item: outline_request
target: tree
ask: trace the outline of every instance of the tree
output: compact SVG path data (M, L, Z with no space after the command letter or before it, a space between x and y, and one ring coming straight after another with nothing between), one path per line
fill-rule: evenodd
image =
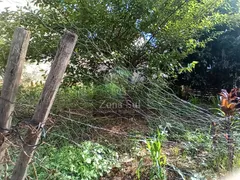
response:
M239 16L232 16L231 21L232 26L225 26L227 25L220 26L216 26L215 31L224 32L217 38L212 41L207 43L205 47L201 49L197 52L188 56L188 57L183 60L182 65L185 66L193 60L195 60L199 62L195 69L191 72L184 73L178 77L176 84L181 85L185 85L190 86L195 89L207 92L210 89L216 89L212 93L217 93L221 88L232 89L233 86L239 86L240 66L239 60L240 54L240 31ZM237 1L232 0L230 8L232 12L237 13L240 11L237 5ZM224 13L226 11L220 10Z
M122 66L132 71L138 69L142 69L146 75L158 74L163 71L166 74L171 74L179 65L179 61L196 51L198 47L203 47L213 37L217 35L214 31L210 31L218 24L226 23L229 17L227 13L221 14L216 9L227 2L223 0L218 1L214 0L167 0L155 0L151 1L143 0L133 0L129 1L117 0L80 0L66 0L46 1L38 0L34 3L39 9L33 10L27 7L26 11L20 11L17 13L7 12L12 16L7 22L19 20L20 24L28 29L32 32L32 38L28 55L28 58L34 61L38 61L49 60L53 58L59 37L65 28L76 32L79 36L79 40L73 57L67 71L68 76L66 76L65 81L70 83L83 82L101 82L105 74L108 73L117 66ZM208 36L201 39L199 38L208 31Z

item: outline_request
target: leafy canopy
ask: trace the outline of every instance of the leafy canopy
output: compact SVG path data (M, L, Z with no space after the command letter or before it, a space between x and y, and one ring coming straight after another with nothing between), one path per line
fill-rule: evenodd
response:
M108 73L117 66L122 66L132 71L138 69L142 69L146 75L162 72L170 75L179 65L179 61L195 51L199 47L204 47L205 43L209 41L220 32L211 31L216 25L223 24L227 24L230 16L234 16L234 14L229 15L231 10L222 13L218 10L220 7L224 8L227 4L226 0L154 0L150 1L146 0L132 0L128 1L124 0L57 0L53 1L41 0L33 1L38 8L33 10L29 7L17 12L5 12L0 15L6 17L3 21L7 24L4 28L2 34L9 40L12 32L7 28L17 24L29 29L32 33L32 37L28 54L28 58L34 61L38 61L52 60L56 52L58 42L60 37L65 29L78 33L79 39L67 71L68 76L64 80L70 84L81 81L86 83L93 82L101 82L105 74ZM3 47L9 46L9 41L3 41ZM201 39L199 38L208 31L208 36ZM1 61L6 60L6 56L1 56ZM5 49L3 55L8 54Z
M231 0L228 8L234 13L236 13L236 15L230 17L229 22L231 26L224 25L215 27L215 31L225 31L223 33L212 41L207 43L204 49L202 49L197 52L190 55L182 61L183 66L185 66L193 60L199 61L195 69L191 72L185 72L179 76L177 82L176 80L174 84L191 86L192 88L204 91L209 91L209 89L214 89L217 91L211 93L218 93L219 89L225 88L230 89L235 86L239 86L240 80L239 82L240 68L239 60L240 52L240 18L239 14L238 14L240 10L239 1L235 0ZM226 13L226 9L219 9L222 13Z

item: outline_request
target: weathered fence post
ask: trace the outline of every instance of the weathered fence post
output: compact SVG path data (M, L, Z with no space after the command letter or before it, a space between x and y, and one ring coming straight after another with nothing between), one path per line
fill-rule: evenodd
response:
M14 103L20 82L24 63L29 43L30 37L30 32L25 30L22 28L16 28L15 32L14 33L7 64L3 82L3 86L1 91L0 104L0 158L0 162L2 162L7 146L4 135L7 133L11 126L11 119L12 121L11 114L13 113L14 107Z
M15 166L12 175L11 180L24 180L26 176L27 169L29 162L30 162L34 152L34 150L39 141L41 134L41 130L36 133L36 128L44 125L46 121L53 103L57 92L64 75L64 73L68 64L77 40L77 35L73 33L67 31L62 38L60 45L53 62L47 79L42 93L38 104L33 115L31 124L35 125L35 129L29 129L24 140L25 144L23 145L23 149Z

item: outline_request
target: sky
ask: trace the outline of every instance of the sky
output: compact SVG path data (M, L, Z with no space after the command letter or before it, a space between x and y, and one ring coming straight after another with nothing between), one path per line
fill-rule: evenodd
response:
M16 10L17 8L17 6L24 6L28 4L26 3L32 1L30 0L0 0L0 12L4 10L4 8L9 7L10 10Z

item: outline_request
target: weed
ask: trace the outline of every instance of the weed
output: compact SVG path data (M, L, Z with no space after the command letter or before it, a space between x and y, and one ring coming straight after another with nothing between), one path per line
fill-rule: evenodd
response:
M185 143L185 149L187 154L192 156L192 157L198 154L199 152L204 151L210 151L212 146L212 142L211 137L209 134L205 134L199 131L193 131L195 132L187 131L183 137L183 138L186 142Z
M152 167L150 170L150 179L157 179L162 180L166 179L166 172L165 168L166 164L166 157L162 152L162 144L163 142L166 138L165 131L161 132L158 130L155 136L146 140L147 148L150 154L150 156L152 163ZM139 180L141 176L142 161L140 161L139 166L137 170L137 176Z
M199 105L201 103L201 99L195 96L191 96L189 100L189 102L195 105Z
M178 147L173 147L172 150L173 155L175 156L179 156L180 152L180 148Z
M79 147L70 145L64 146L58 149L56 148L49 148L44 150L48 152L45 158L41 157L42 161L38 162L39 166L35 167L35 174L36 172L39 179L56 179L87 180L98 179L106 173L110 172L111 168L117 166L118 158L118 154L115 152L99 144L90 142L91 141L84 141ZM30 174L33 178L33 168Z

